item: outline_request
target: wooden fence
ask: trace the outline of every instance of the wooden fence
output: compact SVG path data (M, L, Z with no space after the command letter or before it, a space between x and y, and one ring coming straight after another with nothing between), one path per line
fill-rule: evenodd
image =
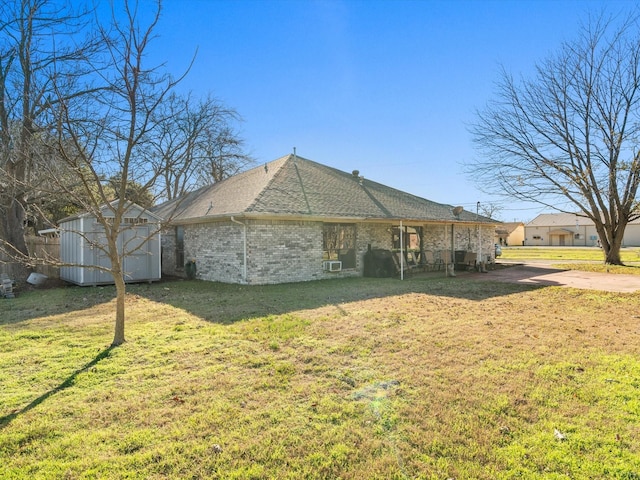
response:
M53 238L41 236L29 236L25 238L28 250L31 256L35 256L42 259L59 260L60 256L60 238L55 237ZM43 264L36 266L35 271L42 274L46 275L50 278L59 279L59 267L51 265L47 265L45 261Z

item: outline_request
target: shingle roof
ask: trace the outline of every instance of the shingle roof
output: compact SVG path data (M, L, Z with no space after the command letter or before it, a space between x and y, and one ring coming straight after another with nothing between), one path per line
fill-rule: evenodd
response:
M496 233L505 234L510 234L514 231L520 226L524 226L524 222L505 222L501 224L500 225L500 226L496 228Z
M161 205L153 209L155 213L176 223L199 221L204 221L208 218L231 216L263 216L325 218L382 219L410 220L442 222L465 222L500 223L464 210L456 217L453 212L453 206L434 202L401 191L294 155L287 155L262 166L254 168Z
M544 213L537 216L526 225L529 226L559 226L576 225L577 222L581 225L593 225L593 222L585 216L581 216L574 213L554 213L544 214Z

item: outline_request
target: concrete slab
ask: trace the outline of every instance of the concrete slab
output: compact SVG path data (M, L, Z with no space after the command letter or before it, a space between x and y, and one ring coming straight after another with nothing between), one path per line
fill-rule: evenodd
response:
M496 270L492 270L487 273L474 273L469 275L475 279L482 279L494 281L538 285L547 285L615 292L630 293L640 291L640 275L613 274L572 270L562 270L545 263L512 263L508 264L502 263Z

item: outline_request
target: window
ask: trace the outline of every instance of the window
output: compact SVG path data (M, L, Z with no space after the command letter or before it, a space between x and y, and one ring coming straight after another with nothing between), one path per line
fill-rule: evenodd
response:
M534 235L533 238L535 240L542 240L542 237L538 235Z
M403 251L410 251L419 252L421 251L422 227L403 226L402 236L404 245L402 247ZM400 227L392 227L392 241L393 249L400 250L401 246L400 241Z
M356 268L356 246L355 237L356 229L354 224L324 224L323 229L323 260L337 260L342 261L342 269Z
M137 225L144 224L148 223L148 219L143 217L123 217L121 225ZM113 225L114 221L114 217L105 217L105 222L109 225Z
M184 268L185 264L184 257L184 227L180 226L175 226L175 251L176 265L176 269L180 270Z
M148 223L148 219L143 217L126 217L123 219L123 223L126 224L137 225L144 224Z

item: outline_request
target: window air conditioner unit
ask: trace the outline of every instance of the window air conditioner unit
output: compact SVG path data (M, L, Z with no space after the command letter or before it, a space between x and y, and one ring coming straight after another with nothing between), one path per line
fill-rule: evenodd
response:
M323 269L324 271L333 272L340 272L342 268L342 262L340 261L323 261Z

